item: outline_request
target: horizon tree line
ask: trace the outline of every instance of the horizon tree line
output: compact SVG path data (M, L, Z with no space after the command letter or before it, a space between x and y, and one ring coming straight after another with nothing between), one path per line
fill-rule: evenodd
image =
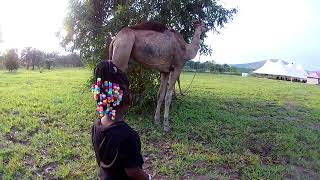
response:
M10 71L17 70L21 66L27 69L35 70L35 68L39 69L44 68L49 70L53 67L80 67L84 66L84 65L79 54L73 52L69 54L64 55L54 51L48 53L38 49L31 47L24 47L19 55L18 50L14 48L6 50L2 55L0 53L0 69L6 69Z

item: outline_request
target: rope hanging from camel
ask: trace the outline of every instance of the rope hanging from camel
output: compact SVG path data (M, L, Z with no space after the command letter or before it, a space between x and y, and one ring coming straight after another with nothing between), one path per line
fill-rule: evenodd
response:
M182 94L187 94L190 90L192 86L193 81L197 73L197 70L195 70L195 72L191 81L189 85L186 89L184 93L182 91ZM199 56L198 60L200 63L200 58L201 54L199 52ZM180 87L180 84L179 85Z

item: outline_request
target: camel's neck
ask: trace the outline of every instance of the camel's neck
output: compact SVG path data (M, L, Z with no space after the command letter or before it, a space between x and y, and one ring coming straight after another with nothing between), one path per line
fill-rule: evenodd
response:
M200 47L200 39L201 31L201 27L197 27L196 29L191 43L186 45L186 49L185 60L189 60L193 59L196 55Z

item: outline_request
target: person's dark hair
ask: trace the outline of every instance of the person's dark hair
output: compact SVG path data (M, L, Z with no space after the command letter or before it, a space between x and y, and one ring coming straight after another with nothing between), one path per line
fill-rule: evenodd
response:
M103 60L97 64L94 70L94 77L96 82L97 78L101 78L101 82L103 83L105 81L112 81L110 82L119 84L120 88L123 92L123 96L122 100L119 105L114 108L116 110L117 110L122 108L124 104L129 105L130 103L129 83L128 79L125 73L124 73L110 61L108 60ZM98 99L97 103L99 101Z

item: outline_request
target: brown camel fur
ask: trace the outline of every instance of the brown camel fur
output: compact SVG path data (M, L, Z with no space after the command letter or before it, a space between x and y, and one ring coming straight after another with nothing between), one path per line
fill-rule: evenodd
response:
M158 96L158 100L154 118L156 124L160 125L160 112L163 101L165 99L164 121L163 120L164 130L166 132L170 130L169 117L169 112L173 91L175 84L179 77L182 69L186 61L193 59L196 55L200 47L200 35L207 30L201 22L195 23L195 32L191 43L187 44L179 33L173 30L169 30L164 26L158 23L150 22L149 22L121 29L111 43L109 47L109 57L115 65L123 71L126 71L128 66L129 60L132 59L148 68L160 71L161 78L161 82Z

